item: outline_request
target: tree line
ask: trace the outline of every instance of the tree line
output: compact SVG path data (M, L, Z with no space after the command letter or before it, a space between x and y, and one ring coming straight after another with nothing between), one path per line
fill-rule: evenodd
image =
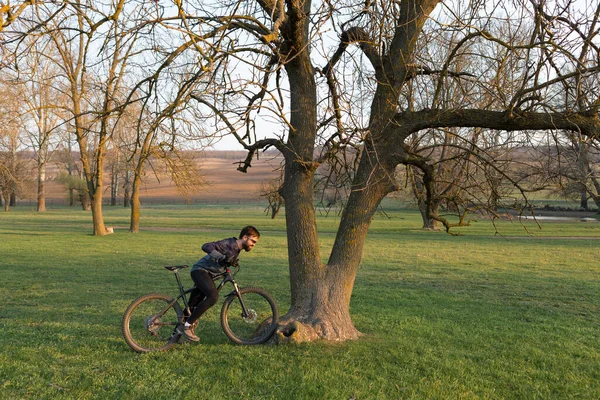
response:
M2 117L5 121L1 134L3 148L2 191L5 198L14 199L23 176L23 165L17 161L17 151L26 143L34 152L37 165L37 211L45 211L44 185L47 165L52 154L62 154L66 175L61 177L71 192L76 191L84 207L91 207L94 235L106 234L102 212L105 173L110 170L111 188L111 202L115 201L117 187L124 187L125 204L131 204L130 232L139 232L140 204L139 193L144 167L150 159L157 160L170 172L178 188L184 192L202 184L195 162L180 151L179 143L193 138L199 144L206 138L199 120L186 103L189 93L203 83L192 81L186 60L176 65L156 54L153 42L135 29L144 11L127 6L122 2L108 5L76 2L42 2L34 4L26 2L11 7L4 5L5 15L2 36L2 74L0 78ZM160 70L169 64L171 68L163 74ZM78 157L71 157L76 148Z

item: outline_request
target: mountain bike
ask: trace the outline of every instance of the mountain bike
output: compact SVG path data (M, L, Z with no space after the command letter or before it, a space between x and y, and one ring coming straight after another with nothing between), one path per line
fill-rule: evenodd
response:
M139 297L130 304L123 315L122 324L122 332L127 343L132 349L138 352L163 351L171 348L182 340L181 335L176 331L176 327L184 322L191 313L189 302L189 296L196 286L185 289L179 276L179 270L189 267L186 265L164 266L164 268L174 273L179 289L179 295L175 298L165 294L152 293ZM233 290L226 295L221 311L220 320L222 328L226 336L234 343L248 345L264 343L272 336L277 326L278 310L276 303L270 294L263 289L252 287L240 288L234 280L234 276L239 270L239 264L228 264L225 272L213 276L215 283L220 279L217 289L219 292L228 283L232 284Z

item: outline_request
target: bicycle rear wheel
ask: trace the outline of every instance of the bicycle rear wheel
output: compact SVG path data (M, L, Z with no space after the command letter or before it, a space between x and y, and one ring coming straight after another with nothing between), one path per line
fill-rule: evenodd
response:
M169 340L174 332L174 330L183 320L183 313L179 304L170 296L163 294L149 294L140 297L132 302L124 313L122 323L122 332L127 343L132 349L138 352L163 351L169 349L177 343L177 340Z
M235 293L230 295L224 302L221 312L221 324L224 331L228 338L235 343L240 344L259 344L264 342L272 336L277 326L278 311L276 303L269 293L259 288L245 288L238 291L248 312L248 315L244 315L240 300Z

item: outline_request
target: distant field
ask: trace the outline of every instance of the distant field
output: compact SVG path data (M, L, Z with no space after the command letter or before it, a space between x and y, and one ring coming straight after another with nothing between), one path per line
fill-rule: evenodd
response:
M254 161L247 174L237 171L238 161L243 161L245 156L243 152L236 152L221 154L221 152L215 152L209 157L199 157L198 161L202 175L208 184L187 198L178 192L177 188L169 176L158 167L149 168L144 178L141 193L142 204L175 204L198 203L202 204L211 203L238 203L258 200L261 182L279 177L277 170L281 158L265 155ZM48 172L50 179L47 183L47 205L66 205L67 194L63 186L57 182L50 180L59 172L55 166L50 166ZM109 176L106 176L105 189L105 202L110 202ZM32 189L31 198L20 202L24 204L33 204L36 198ZM120 189L119 201L122 205L122 189Z
M174 293L174 279L161 265L194 262L201 254L201 243L237 234L241 225L254 224L262 231L261 241L252 253L242 255L242 269L237 277L240 284L262 286L272 293L285 313L290 303L285 221L266 217L260 205L163 206L143 207L141 233L132 235L124 227L105 237L91 237L90 213L58 206L40 215L27 206L0 213L0 299L0 398L5 399L408 399L600 399L600 222L543 222L541 231L533 222L499 221L499 236L485 219L458 231L462 236L420 230L420 215L389 203L385 214L377 214L369 233L352 296L351 313L357 328L365 334L359 341L333 344L320 342L298 345L241 347L229 344L218 323L219 304L202 318L198 331L201 343L182 345L166 353L140 355L130 351L120 334L121 313L135 297L149 292ZM319 214L318 224L324 260L332 244L338 223L337 216ZM106 224L127 227L128 211L121 207L105 209Z
M206 185L195 192L185 196L178 191L170 176L160 168L160 164L154 162L144 177L141 192L142 205L193 205L261 203L267 205L266 200L260 198L261 183L279 178L282 161L282 157L274 153L262 154L252 165L246 174L237 170L240 161L245 159L246 153L242 151L210 151L204 154L196 154L198 165ZM48 207L67 205L67 193L63 185L53 180L59 172L57 166L51 163L48 168L48 180L46 184L46 199ZM579 203L558 198L549 191L530 193L529 200L537 207L542 207L546 204L578 210ZM388 197L395 200L387 201L387 204L398 202L405 206L415 207L412 194L409 188L403 188L398 192L394 193ZM31 206L35 204L37 196L34 185L34 169L32 164L32 180L27 198L18 200L18 204ZM110 177L106 172L105 180L104 203L110 204ZM118 204L123 205L123 191L121 186L118 198ZM538 215L549 214L541 210L537 210ZM589 206L596 210L595 205L591 201ZM514 198L519 198L517 193Z

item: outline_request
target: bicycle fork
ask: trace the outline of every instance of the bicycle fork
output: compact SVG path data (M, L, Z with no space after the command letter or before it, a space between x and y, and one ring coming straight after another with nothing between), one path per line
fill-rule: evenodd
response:
M250 317L252 315L251 314L247 308L241 295L239 287L235 281L231 278L228 280L233 284L234 288L234 290L228 294L227 294L226 298L234 294L236 296L240 303L242 310L242 318L246 319Z

